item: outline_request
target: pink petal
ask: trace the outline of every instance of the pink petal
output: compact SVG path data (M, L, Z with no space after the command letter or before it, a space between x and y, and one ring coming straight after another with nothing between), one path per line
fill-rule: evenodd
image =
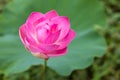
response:
M33 53L41 52L42 53L44 51L37 46L33 45L28 45L30 46L26 46L27 50Z
M38 29L37 32L37 37L39 41L44 43L46 39L48 36L48 34L47 29L41 28L43 29Z
M34 56L38 58L46 59L46 61L49 57L44 53L44 50L43 50L37 46L28 45L30 46L26 46L26 49L32 53L33 55Z
M27 32L29 32L34 33L35 31L35 29L32 23L28 22L25 23L25 24Z
M39 24L40 24L45 21L47 20L43 17L39 18L41 19L36 20L33 24L34 28L35 27Z
M46 47L45 49L44 45L38 44L40 45L34 44L28 44L30 45L25 45L25 46L29 52L30 51L32 53L45 53L46 51Z
M57 24L52 24L54 25L50 26L50 32L54 33L54 32L58 31L58 27Z
M24 45L25 45L25 40L26 34L25 25L24 24L20 27L19 32L20 38Z
M59 35L58 41L62 39L68 34L70 27L70 23L68 18L63 16L59 16L59 17L54 18L51 20L55 23L53 24L58 24L58 29L61 30L60 37Z
M45 20L44 16L45 15L39 12L32 12L26 21L25 25L26 23L26 27L28 31L28 32L32 32L35 33L35 31L36 25L44 21Z
M50 51L47 55L50 57L55 57L65 55L67 52L67 47L64 48L59 50L55 50L51 52Z
M30 46L32 45L30 45L31 41L26 37L26 33L24 29L25 29L24 24L22 27L21 26L19 30L20 38L21 40L27 49L29 49L30 53L32 50L32 52L36 52L36 48ZM34 45L35 45L35 44L34 43Z
M31 22L32 23L41 18L44 17L44 14L43 14L39 12L32 12L28 18L26 22Z
M32 45L37 45L37 43L35 39L32 35L36 35L34 34L27 29L25 24L21 26L19 30L20 37L22 41L24 44L28 43Z
M60 33L60 31L56 31L58 32L52 33L50 32L48 35L48 36L45 41L46 44L54 43L58 38Z
M50 19L55 17L58 16L57 12L54 10L52 10L50 11L45 14L46 18Z
M22 25L19 30L19 32L20 38L23 43L25 46L26 47L32 52L34 52L43 51L38 48L37 47L38 45L34 38L29 34L27 34L25 27L25 25Z
M39 46L39 48L43 49L44 51L44 53L51 52L49 51L57 50L59 47L59 45L53 44L45 44L41 43Z
M61 41L60 41L57 43L56 44L61 46L59 47L60 49L68 46L73 39L75 38L76 34L71 28L69 32Z
M50 58L44 53L42 51L40 51L34 48L34 51L33 48L31 49L30 47L29 48L26 47L27 50L30 51L33 55L34 56L38 58L47 59ZM32 50L32 51L31 51Z

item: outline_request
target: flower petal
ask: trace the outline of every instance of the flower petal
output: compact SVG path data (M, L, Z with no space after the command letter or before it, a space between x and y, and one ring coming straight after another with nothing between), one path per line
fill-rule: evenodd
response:
M53 24L57 24L58 26L58 30L61 30L60 37L59 35L58 41L62 39L68 34L70 27L70 22L68 18L63 16L58 16L60 17L56 17L51 20L55 23Z
M58 38L60 34L60 31L56 31L58 32L52 33L50 32L48 35L48 36L45 41L46 44L54 43Z
M43 15L45 14L43 14L39 12L32 12L28 18L26 22L34 23L35 21L45 16Z
M37 47L39 44L37 44L37 43L33 37L31 36L33 35L31 35L26 32L28 30L25 29L25 25L22 25L19 30L19 32L20 38L23 43L27 49L29 49L30 52L33 52L44 51L42 50Z
M24 45L25 45L25 41L24 41L26 34L25 36L26 31L25 33L25 26L24 28L25 25L24 24L20 27L19 32L20 38Z
M49 51L57 50L59 47L59 45L53 44L45 44L41 43L39 46L39 48L42 48L45 52L43 53L51 52Z
M76 34L72 29L70 29L68 34L60 41L57 43L56 44L61 46L59 47L60 49L68 46L73 39L75 38Z
M47 55L50 57L54 57L61 56L67 54L67 47L64 48L59 50L55 50L53 51L48 53Z
M48 33L47 29L43 28L40 29L39 27L36 32L37 32L37 35L38 41L44 43L47 37L48 37Z
M40 23L44 21L45 21L44 14L43 14L39 12L32 12L26 21L26 23L25 24L28 31L28 32L32 32L35 33L36 24L37 26L39 22Z
M59 16L55 10L52 10L48 12L44 15L49 19L54 18L54 17Z

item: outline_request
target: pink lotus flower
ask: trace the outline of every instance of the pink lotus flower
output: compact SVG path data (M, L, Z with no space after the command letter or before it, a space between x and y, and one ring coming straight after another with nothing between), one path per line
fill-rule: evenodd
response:
M47 58L52 57L64 55L67 53L67 48L70 42L72 41L76 34L75 33L70 27L70 23L68 18L64 16L59 16L55 10L51 10L53 11L50 11L45 14L43 14L39 12L32 12L24 24L20 27L19 32L20 38L22 42L29 51L35 56L40 58L49 59Z

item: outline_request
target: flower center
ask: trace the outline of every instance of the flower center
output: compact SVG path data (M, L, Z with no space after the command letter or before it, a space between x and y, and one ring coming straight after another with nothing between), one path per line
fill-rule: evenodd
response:
M57 31L58 31L57 24L53 24L50 29L51 32L54 33Z

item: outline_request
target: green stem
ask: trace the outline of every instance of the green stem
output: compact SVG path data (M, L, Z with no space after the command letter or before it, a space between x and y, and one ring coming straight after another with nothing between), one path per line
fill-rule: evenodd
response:
M47 61L48 60L44 59L43 71L41 75L41 78L43 78L39 80L45 80L45 76L47 68Z

